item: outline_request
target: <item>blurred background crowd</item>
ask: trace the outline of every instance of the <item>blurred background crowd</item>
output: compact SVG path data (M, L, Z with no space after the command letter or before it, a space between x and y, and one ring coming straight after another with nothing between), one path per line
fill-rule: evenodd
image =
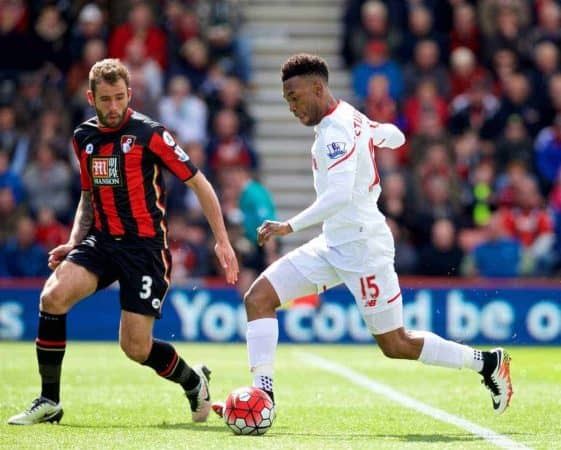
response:
M353 92L363 111L374 120L397 123L408 135L407 144L397 152L379 152L378 159L383 189L380 206L388 218L397 241L397 272L423 275L504 277L527 276L552 276L560 270L561 241L561 73L559 64L561 37L561 3L553 0L480 0L368 1L350 0L345 11L342 56L352 74Z
M396 238L396 267L399 274L439 276L550 277L561 270L561 73L559 63L561 43L561 3L553 0L346 0L342 14L341 58L352 77L352 102L373 120L396 123L408 136L407 144L397 152L381 150L376 154L383 187L380 205ZM251 38L241 33L244 5L234 0L74 1L0 0L0 278L48 276L46 252L67 239L80 193L78 169L70 144L73 128L94 114L85 99L89 67L103 57L119 57L132 72L132 107L167 126L197 166L211 179L220 197L227 224L243 267L240 288L244 289L265 266L283 253L278 241L260 249L256 244L256 227L265 219L276 219L274 196L259 180L259 149L253 148L256 117L252 117L246 101L252 86ZM174 260L173 281L177 283L198 277L220 276L213 253L211 235L196 198L181 182L168 174L169 239Z
M241 12L237 3L228 1L98 1L92 2L0 0L0 47L3 55L0 64L0 277L35 277L48 275L46 252L67 240L80 192L78 169L70 144L73 128L94 114L85 97L90 66L104 57L119 57L131 71L132 102L131 107L165 124L194 162L215 183L231 234L243 263L245 280L250 280L278 253L275 244L265 249L257 248L255 230L264 218L276 218L271 194L254 178L258 170L258 157L252 143L255 120L248 112L245 91L251 80L251 56L249 42L240 34ZM170 239L174 262L173 280L179 282L195 277L219 275L209 230L196 197L178 180L166 173Z

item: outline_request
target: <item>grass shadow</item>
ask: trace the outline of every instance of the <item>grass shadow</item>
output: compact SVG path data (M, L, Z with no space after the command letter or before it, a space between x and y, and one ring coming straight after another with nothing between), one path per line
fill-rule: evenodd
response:
M224 424L209 425L207 424L183 423L171 423L149 424L136 424L132 425L122 424L106 424L84 425L77 423L61 423L57 426L63 427L81 429L109 429L116 430L120 429L127 430L151 428L169 430L195 430L203 432L225 432L227 429Z
M421 443L471 443L486 441L483 437L467 433L419 433L399 434L369 433L331 433L295 432L287 427L275 426L264 435L269 438L283 438L292 437L307 440L321 439L334 442L373 441ZM57 426L73 429L125 430L146 429L179 430L218 433L229 433L228 427L221 423L212 424L204 423L199 424L193 423L169 423L165 422L157 424L107 424L84 425L77 423L62 423ZM516 432L502 432L503 436L527 438L530 433Z
M271 437L278 437L289 436L313 439L323 439L333 441L371 441L380 440L401 442L436 443L460 443L465 442L465 443L485 441L483 437L467 433L420 433L398 434L368 433L348 433L334 434L306 432L307 433L294 433L287 429L276 427L266 434ZM501 435L510 436L528 437L529 433L512 432L503 433Z

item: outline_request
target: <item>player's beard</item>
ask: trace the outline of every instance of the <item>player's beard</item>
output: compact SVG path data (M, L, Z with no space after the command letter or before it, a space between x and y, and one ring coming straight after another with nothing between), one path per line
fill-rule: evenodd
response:
M128 108L128 104L123 110L123 111L115 117L109 118L109 113L104 115L101 110L96 107L95 108L97 119L100 125L105 128L117 128L121 125L125 118Z
M322 118L322 117L317 106L318 105L311 105L307 112L306 112L304 117L307 119L306 122L302 121L302 122L305 126L309 126L309 127L318 125Z
M305 126L314 126L317 124L309 113L305 113L299 117L300 122Z

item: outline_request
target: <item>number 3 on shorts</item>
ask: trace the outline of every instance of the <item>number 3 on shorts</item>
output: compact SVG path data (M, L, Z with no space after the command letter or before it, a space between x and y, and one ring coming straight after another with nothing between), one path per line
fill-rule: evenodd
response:
M152 286L153 282L152 277L145 275L142 278L142 287L139 295L141 299L147 299L151 296Z

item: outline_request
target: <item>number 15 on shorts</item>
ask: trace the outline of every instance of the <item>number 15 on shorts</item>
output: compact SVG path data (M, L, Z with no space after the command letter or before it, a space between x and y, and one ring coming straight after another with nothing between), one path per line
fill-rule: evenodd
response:
M372 307L376 306L376 302L380 292L379 288L375 281L376 275L371 275L369 276L365 276L360 278L360 284L362 299L366 302L364 306L368 307Z

